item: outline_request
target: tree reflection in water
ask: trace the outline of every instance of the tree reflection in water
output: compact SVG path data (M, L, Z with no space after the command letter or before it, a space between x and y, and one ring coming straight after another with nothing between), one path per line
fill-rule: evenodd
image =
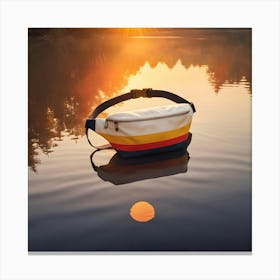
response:
M36 166L39 162L38 157L38 148L46 154L51 152L54 145L54 140L61 140L63 135L67 133L74 136L74 140L84 134L84 120L88 115L92 108L114 95L126 86L129 75L135 74L139 68L147 62L153 67L159 62L165 63L169 68L173 67L179 59L185 67L207 65L210 82L213 86L215 92L218 93L222 85L246 82L251 93L251 29L129 29L107 28L89 29L36 29L29 29L28 42L28 163L32 170L36 172Z

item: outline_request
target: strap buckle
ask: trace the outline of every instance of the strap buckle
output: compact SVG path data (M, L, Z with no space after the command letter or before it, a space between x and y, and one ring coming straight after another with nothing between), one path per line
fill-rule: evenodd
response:
M134 98L145 97L151 97L149 93L152 91L152 88L145 88L141 90L137 89L134 89L129 92L132 94L132 98L136 99Z
M85 128L88 129L89 128L95 131L95 119L87 119L85 124Z

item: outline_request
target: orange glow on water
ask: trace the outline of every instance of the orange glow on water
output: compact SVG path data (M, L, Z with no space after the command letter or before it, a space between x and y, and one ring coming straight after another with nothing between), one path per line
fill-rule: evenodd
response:
M251 89L251 30L237 30L233 33L226 30L220 30L141 28L46 29L29 29L28 43L29 57L28 77L29 81L28 93L29 105L28 116L29 136L28 162L34 171L38 162L36 149L40 149L45 153L51 152L54 139L62 140L63 132L73 135L73 141L84 134L84 121L98 105L111 98L128 92L132 89L150 88L166 90L179 95L193 102L197 108L197 113L192 128L192 132L196 133L212 131L218 134L233 133L233 128L247 130L250 124L251 103L243 100L250 99ZM173 104L169 100L161 98L140 98L126 101L110 108L98 116L104 119L109 113ZM246 114L246 118L241 113L242 109ZM213 40L213 32L218 35Z
M155 217L155 210L153 206L149 203L145 201L138 201L131 207L130 211L130 215L135 221L140 222L147 222L151 220Z

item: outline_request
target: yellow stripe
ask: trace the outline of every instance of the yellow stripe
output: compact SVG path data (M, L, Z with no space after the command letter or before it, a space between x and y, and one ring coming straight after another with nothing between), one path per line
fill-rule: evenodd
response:
M101 135L108 141L112 143L118 144L131 145L135 145L144 144L162 141L178 137L186 133L188 133L191 125L191 122L185 126L178 129L163 132L159 133L145 135L135 136L121 136L111 135L102 133L98 133Z

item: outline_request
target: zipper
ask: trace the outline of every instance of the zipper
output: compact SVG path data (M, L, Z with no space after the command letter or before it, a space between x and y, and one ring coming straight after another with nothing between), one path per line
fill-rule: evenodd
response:
M105 129L108 128L109 122L112 122L114 125L115 131L118 131L119 129L119 123L132 122L143 121L147 121L159 119L168 117L172 117L184 115L188 114L191 111L186 111L188 112L174 114L169 116L154 117L146 118L148 119L132 120L123 120L115 121L108 118L105 120L104 127Z

